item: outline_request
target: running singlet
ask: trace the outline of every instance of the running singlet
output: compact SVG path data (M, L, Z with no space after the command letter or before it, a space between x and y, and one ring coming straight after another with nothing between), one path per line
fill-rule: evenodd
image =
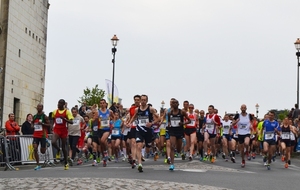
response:
M117 120L113 122L113 127L112 131L111 136L118 137L122 136L121 135L121 128L122 120L120 119Z
M223 128L223 134L225 135L229 134L229 130L232 122L231 120L226 121L224 120L221 121Z
M136 129L137 129L138 132L140 129L146 132L148 127L146 127L147 122L148 123L151 123L153 120L153 115L150 111L150 107L148 106L146 110L143 111L139 108L138 107L137 118L138 124Z
M171 129L183 129L183 116L181 112L181 109L179 109L178 114L173 114L173 111L170 112L170 117Z
M282 132L281 135L281 139L284 141L290 141L291 136L290 133L291 133L290 126L286 127L282 126L282 130L281 128Z
M238 118L237 118L237 114L235 118L236 119L240 119L239 120L238 125L238 135L245 135L250 134L250 127L251 123L250 116L249 114L246 114L246 116L243 116L241 113L240 115L239 113Z
M46 129L43 127L41 123L45 123L45 114L41 114L43 115L35 115L33 116L33 120L34 130L33 137L38 138L46 138L48 137L48 133Z
M272 122L268 120L265 120L263 124L264 134L264 140L275 140L275 129L278 129L276 130L281 131L281 129L278 122L276 121L272 121Z
M58 110L54 111L53 114L54 121L55 127L56 129L67 128L67 122L60 117L67 118L69 119L67 115L67 111L69 110L65 109L65 110L61 110L62 111L60 114L60 110Z
M97 119L93 121L91 118L90 123L89 125L92 131L90 134L91 136L98 137L98 130L99 130L101 126L100 120L98 117Z
M136 110L137 106L132 106L132 108L131 106L129 110L130 116L131 119L133 117L135 113L135 108ZM137 121L133 121L132 126L131 124L131 128L136 128L137 124Z
M206 118L206 122L205 127L206 125L206 131L210 134L216 134L216 126L214 122L215 120L215 118L220 118L215 114L210 115L208 114Z
M99 114L99 118L101 118L101 125L100 129L107 131L111 130L110 129L110 113L109 109L106 109L106 112L103 113L99 108L98 112Z
M195 113L187 113L189 118L190 118L191 122L192 123L186 124L186 128L196 128L196 124L197 116Z

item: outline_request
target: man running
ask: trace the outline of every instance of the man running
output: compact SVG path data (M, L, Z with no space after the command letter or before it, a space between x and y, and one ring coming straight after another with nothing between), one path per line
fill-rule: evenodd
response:
M129 123L130 123L134 122L137 118L138 123L136 127L136 147L137 145L136 153L138 160L138 170L139 172L143 172L142 163L142 153L141 153L143 146L144 141L146 146L146 147L150 148L152 144L152 139L153 135L152 132L152 128L151 128L153 124L158 122L159 121L159 117L156 112L154 108L147 105L148 100L148 96L146 95L141 95L141 105L137 108L135 109L135 113L133 117L131 118Z
M174 100L170 103L172 103L171 111L168 114L169 121L168 122L169 129L168 129L170 137L171 147L171 164L169 170L173 171L175 169L174 164L174 157L175 149L176 147L178 152L182 151L181 150L182 144L182 139L184 134L184 130L183 125L189 124L191 123L191 119L188 116L186 112L178 108L179 104L178 100ZM186 119L186 122L183 121Z
M61 155L60 154L61 149L58 147L57 142L58 139L61 139L61 143L64 159L64 164L65 162L64 169L67 170L69 169L69 166L67 162L68 154L67 155L66 143L68 135L67 123L68 124L73 124L73 119L74 119L71 112L67 109L65 107L65 100L61 99L58 102L58 109L53 111L52 114L52 116L54 120L54 125L52 142L52 146L57 149L57 157Z
M42 168L41 167L39 164L39 158L38 149L39 143L40 145L40 151L43 155L45 153L46 149L46 138L48 138L49 128L50 130L50 125L48 117L44 114L43 110L43 106L42 104L38 104L36 110L37 108L37 114L33 116L32 128L34 128L33 139L34 156L36 161L37 165L34 169L34 170L38 170Z
M222 125L223 132L222 141L223 153L222 158L225 159L226 163L228 160L228 148L232 138L230 134L230 131L232 127L231 125L232 121L230 119L229 121L229 116L230 115L226 114L225 113L224 120L221 121Z
M264 154L265 154L263 158L265 163L268 159L268 163L266 165L268 169L269 171L270 169L270 165L272 157L274 154L276 149L276 145L275 134L280 134L281 129L278 122L275 119L275 112L271 111L269 111L269 119L264 121L263 126L264 135L263 150Z
M203 146L204 136L204 132L203 128L205 123L206 123L206 119L204 110L200 110L199 112L199 116L200 115L198 119L199 119L199 123L197 131L197 138L198 146L198 150L200 154L200 156L199 160L202 161L203 159Z
M242 104L240 110L241 108L241 112L240 114L236 114L234 118L233 125L237 124L238 125L237 127L236 134L238 134L238 138L239 146L238 144L239 149L242 159L241 167L245 167L245 153L244 148L246 151L246 155L249 155L248 151L250 140L250 131L252 128L252 122L253 118L251 114L249 114L246 112L247 108L245 104Z

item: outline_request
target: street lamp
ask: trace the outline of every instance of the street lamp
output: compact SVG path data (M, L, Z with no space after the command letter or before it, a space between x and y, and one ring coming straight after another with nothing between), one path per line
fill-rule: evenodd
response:
M259 110L258 112L259 107L258 102L255 106L256 110L256 118L258 118L258 116Z
M163 110L165 103L163 100L161 103L161 107Z
M296 41L294 44L297 51L296 54L298 62L297 65L297 104L299 107L299 68L300 64L299 60L300 54L300 40L298 37Z
M115 54L117 51L116 47L119 40L116 35L114 35L111 40L113 46L112 50L113 58L112 60L113 66L112 83L112 94L111 105L113 105L114 101L114 82L115 66Z

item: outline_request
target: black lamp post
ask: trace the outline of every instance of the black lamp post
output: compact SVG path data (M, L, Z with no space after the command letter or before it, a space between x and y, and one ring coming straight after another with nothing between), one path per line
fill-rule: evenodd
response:
M256 110L256 118L258 118L258 116L259 110L258 112L259 107L258 102L255 106Z
M300 40L298 37L296 41L294 44L297 51L296 54L298 62L297 65L297 104L299 107L299 68L300 64L299 60L300 54Z
M115 54L117 51L116 47L119 40L116 35L114 35L111 40L113 46L112 51L113 57L112 61L113 65L112 82L112 94L111 101L111 105L113 105L114 101L114 82L115 66Z

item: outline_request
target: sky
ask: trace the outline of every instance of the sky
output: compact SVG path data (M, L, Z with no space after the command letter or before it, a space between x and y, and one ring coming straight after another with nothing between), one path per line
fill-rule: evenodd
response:
M247 104L248 112L256 113L255 105L259 103L259 118L270 109L291 109L297 101L297 61L294 43L300 35L299 12L300 0L283 1L279 0L254 0L250 1L232 0L214 0L210 1L198 0L156 0L152 1L130 0L125 1L117 0L102 1L96 0L83 1L79 0L50 0L50 6L48 16L46 75L44 105L47 112L56 109L58 100L62 98L68 102L69 107L74 106L86 87L94 87L97 83L100 88L106 91L105 79L112 80L112 45L110 40L115 33L120 40L117 46L115 65L115 82L124 107L129 107L133 102L133 96L137 94L145 94L149 95L149 101L155 108L159 108L163 99L167 107L171 97L178 99L181 107L185 99L194 104L195 108L207 111L208 105L214 105L222 116L225 112L234 113L240 110L241 104Z

